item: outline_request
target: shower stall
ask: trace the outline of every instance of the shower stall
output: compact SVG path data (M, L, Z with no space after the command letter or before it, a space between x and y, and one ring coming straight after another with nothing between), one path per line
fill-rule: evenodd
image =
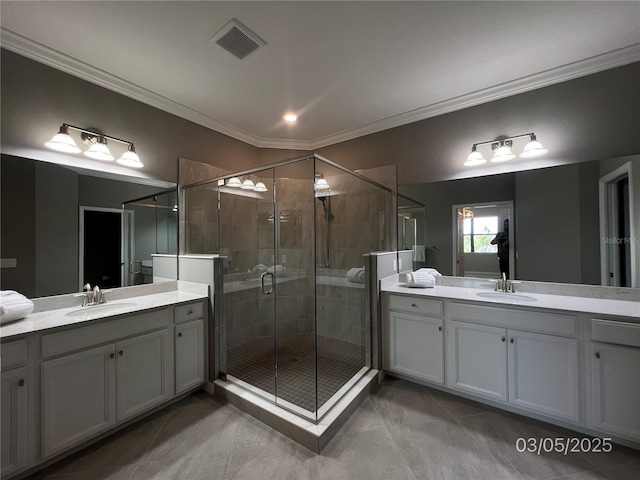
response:
M281 407L317 422L371 366L371 327L368 316L369 286L364 256L373 251L388 250L392 244L392 224L395 220L392 190L316 155L312 155L259 169L242 172L184 187L181 193L185 212L183 229L186 254L219 254L215 291L216 364L221 377L249 389Z

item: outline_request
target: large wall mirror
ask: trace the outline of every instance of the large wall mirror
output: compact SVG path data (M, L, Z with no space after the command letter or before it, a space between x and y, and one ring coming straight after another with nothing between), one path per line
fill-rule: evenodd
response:
M417 231L424 232L416 241L425 246L425 265L436 268L445 275L462 275L476 277L496 277L500 275L497 251L481 244L502 227L505 215L510 217L511 278L535 281L629 287L640 286L640 181L640 154L628 157L602 160L503 174L415 185L400 186L399 191L404 195L424 205L424 225L418 220ZM481 221L475 226L479 229L487 228L486 238L477 236L479 251L465 257L467 263L462 269L456 268L460 259L458 252L471 237L464 235L464 219L456 226L457 210L469 207L468 216L497 217L497 225L486 225ZM512 204L513 214L490 206Z
M175 185L157 181L155 185L142 184L140 179L132 177L97 177L97 173L24 158L2 155L1 170L1 222L2 274L0 278L0 289L15 290L31 298L79 292L86 282L107 289L176 278L177 266L178 220L177 191ZM154 272L157 256L162 262L162 272Z

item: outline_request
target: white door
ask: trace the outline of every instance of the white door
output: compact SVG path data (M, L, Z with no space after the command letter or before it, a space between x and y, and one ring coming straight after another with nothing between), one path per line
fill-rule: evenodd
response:
M45 458L68 448L112 426L115 422L115 371L114 346L111 344L48 361L42 363L42 412L43 454Z
M576 422L580 420L579 416L578 379L578 339L509 330L508 335L509 362L508 366L509 376L509 402L526 409L535 411L559 418Z
M28 387L27 380L27 368L23 367L1 374L1 425L1 441L0 445L1 455L1 476L4 478L25 467L27 460L27 404L28 398L27 391Z
M163 402L173 397L173 365L172 344L169 330L166 329L136 337L116 343L117 367L117 415L118 421L124 420Z
M591 426L596 429L618 435L636 441L640 441L640 349L592 343L591 348L592 394L592 411Z
M499 401L507 401L507 360L506 329L455 321L449 321L447 328L447 352L448 360L447 364L452 366L447 371L447 385L457 389Z
M443 319L390 311L390 335L388 347L387 364L385 368L390 371L408 375L421 379L440 383L444 382L443 353L443 347L444 341L442 329Z
M175 327L176 383L176 394L179 394L191 388L203 383L205 379L204 368L205 364L204 353L204 321L200 319L194 321L182 324Z

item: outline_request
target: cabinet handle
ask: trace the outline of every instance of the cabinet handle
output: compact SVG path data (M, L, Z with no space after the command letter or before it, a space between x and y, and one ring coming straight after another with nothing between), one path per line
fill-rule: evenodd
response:
M595 356L598 360L600 358L600 354L601 353L597 352L596 351Z
M440 331L442 331L442 326L439 326L438 329Z
M110 359L114 359L115 358L115 354L113 353L110 354Z
M188 312L189 315L194 313L193 309L190 309Z
M18 383L19 388L20 387L23 387L25 383L24 379L20 379Z
M178 337L181 338L182 338L182 332L180 332L179 334L178 332Z
M515 343L514 342L514 338L511 338L510 341L511 344Z
M503 335L501 339L503 343L504 341L505 343L506 339Z
M122 356L124 355L124 351L122 349L120 352L119 350L119 355Z
M411 306L415 308L417 308L417 306L414 302Z

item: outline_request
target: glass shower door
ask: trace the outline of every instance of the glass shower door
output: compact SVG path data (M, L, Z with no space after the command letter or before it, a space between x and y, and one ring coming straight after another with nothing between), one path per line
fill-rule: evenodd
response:
M220 180L218 188L220 265L220 276L222 283L220 330L221 371L258 388L272 396L270 400L275 401L276 389L276 376L275 315L276 310L275 287L277 272L275 266L275 221L273 168L248 175Z

